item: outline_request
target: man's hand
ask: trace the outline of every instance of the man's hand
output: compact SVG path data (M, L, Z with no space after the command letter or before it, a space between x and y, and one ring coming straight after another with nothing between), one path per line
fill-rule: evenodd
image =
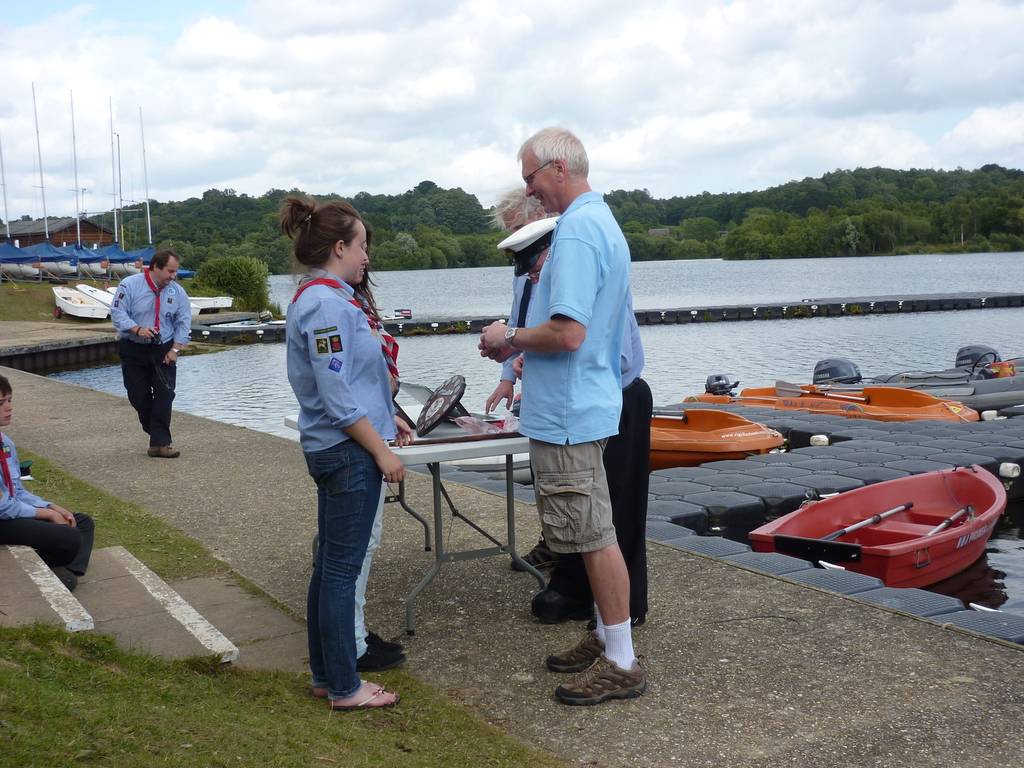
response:
M506 408L511 408L514 391L514 383L506 380L501 380L498 385L488 398L485 404L485 413L489 413L493 410L504 400L506 403Z
M55 503L51 502L49 508L57 512L62 516L69 526L76 527L76 521L72 512Z
M155 338L156 332L154 328L139 326L138 325L136 334L140 337L146 339L150 339Z
M521 380L523 375L523 370L525 358L524 355L520 355L512 362L512 369L514 374L517 378Z
M485 328L481 335L478 346L481 356L500 362L504 362L518 351L505 341L506 325L496 321Z
M35 519L42 520L61 525L68 525L74 528L75 522L74 517L65 510L59 511L50 507L36 508Z
M165 355L162 362L163 365L172 365L176 363L178 356L178 351L172 347Z

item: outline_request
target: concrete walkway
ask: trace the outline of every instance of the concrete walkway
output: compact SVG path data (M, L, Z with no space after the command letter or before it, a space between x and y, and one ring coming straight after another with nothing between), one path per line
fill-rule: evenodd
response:
M557 705L550 693L560 679L543 668L544 654L573 644L582 625L541 626L530 621L529 602L536 582L496 558L448 565L418 600L417 635L403 639L410 655L408 669L523 741L549 750L578 765L789 766L961 766L1003 768L1024 763L1019 717L1024 700L1024 654L1022 650L651 543L651 610L647 625L636 632L638 652L646 656L651 682L649 694L633 702L578 709ZM314 493L296 442L177 413L171 428L183 456L173 461L148 459L145 440L127 400L8 369L0 369L16 386L16 416L10 432L19 446L38 453L105 491L132 500L203 543L235 569L296 611L302 612L314 526ZM388 507L384 540L371 579L369 614L372 627L384 636L399 637L403 628L404 597L433 561L423 550L422 528L397 508ZM492 530L501 530L505 499L457 485L449 489L457 505ZM533 507L520 504L519 533L525 549L538 531ZM429 510L429 484L415 476L407 483L414 506ZM456 526L451 544L479 546L483 543L464 526Z

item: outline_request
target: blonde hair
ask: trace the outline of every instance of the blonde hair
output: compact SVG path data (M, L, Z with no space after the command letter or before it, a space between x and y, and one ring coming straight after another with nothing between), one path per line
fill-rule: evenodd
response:
M545 215L542 206L535 198L527 196L525 188L518 188L504 193L494 207L492 218L493 223L497 228L507 232L515 231L531 221L541 218Z

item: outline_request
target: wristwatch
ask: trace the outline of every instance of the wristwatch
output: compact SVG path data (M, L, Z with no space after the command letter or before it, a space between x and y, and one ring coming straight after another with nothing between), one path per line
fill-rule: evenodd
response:
M517 332L518 328L514 326L511 326L506 329L504 336L506 343L512 346L515 346L514 339Z

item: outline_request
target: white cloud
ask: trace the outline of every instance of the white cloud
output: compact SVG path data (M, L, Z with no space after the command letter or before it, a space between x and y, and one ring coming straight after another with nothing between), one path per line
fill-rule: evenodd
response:
M522 140L542 125L563 124L576 130L588 145L595 188L648 188L657 196L760 188L842 167L883 165L901 168L1024 164L1024 51L1019 42L1024 5L994 0L890 3L848 0L697 2L582 0L506 3L489 0L276 3L256 0L240 11L207 3L202 14L160 19L160 24L121 23L98 5L76 7L26 26L2 28L0 118L11 211L41 214L30 85L36 83L49 210L66 213L72 207L69 90L75 94L80 180L91 208L111 199L108 97L113 97L115 130L120 134L123 178L133 197L142 196L138 106L144 107L151 196L178 200L215 186L258 195L272 187L303 187L318 193L403 192L425 178L477 194L485 204L519 179L515 153Z

